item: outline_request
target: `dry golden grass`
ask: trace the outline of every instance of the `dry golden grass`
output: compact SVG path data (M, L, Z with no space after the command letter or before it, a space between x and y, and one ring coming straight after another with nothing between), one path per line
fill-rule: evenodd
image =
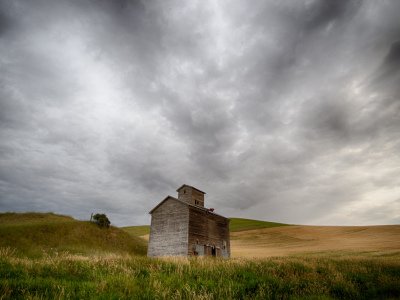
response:
M333 252L358 252L395 252L400 251L400 225L386 225L384 226L288 226L236 232L231 232L231 245L232 257L261 258L276 256L283 256L310 253Z

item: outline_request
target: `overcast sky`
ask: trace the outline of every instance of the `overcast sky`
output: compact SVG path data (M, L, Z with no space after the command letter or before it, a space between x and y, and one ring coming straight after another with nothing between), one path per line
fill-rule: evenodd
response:
M206 192L206 205L224 215L300 224L352 225L400 223L400 1L291 1L211 1L0 0L0 211L51 211L87 220L92 212L105 212L114 225L150 224L149 210L168 195L176 196L176 189L185 182Z

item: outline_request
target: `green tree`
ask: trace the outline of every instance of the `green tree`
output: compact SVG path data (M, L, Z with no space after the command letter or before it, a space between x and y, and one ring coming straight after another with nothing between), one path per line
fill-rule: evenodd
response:
M105 214L95 214L93 217L94 222L99 226L102 227L109 228L111 223L108 218Z

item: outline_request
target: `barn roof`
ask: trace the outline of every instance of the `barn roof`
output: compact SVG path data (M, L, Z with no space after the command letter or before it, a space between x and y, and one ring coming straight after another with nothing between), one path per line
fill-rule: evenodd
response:
M185 187L189 187L198 191L204 194L206 194L206 193L192 186L185 184L184 184L175 191L180 192L178 191Z
M174 197L168 195L168 196L152 209L149 213L150 214L151 214L160 206L169 199L177 201L182 204L187 205L187 206L204 212L208 212L209 213L229 220L229 219L223 216L209 210L207 208L201 207L194 205L188 203L180 200Z

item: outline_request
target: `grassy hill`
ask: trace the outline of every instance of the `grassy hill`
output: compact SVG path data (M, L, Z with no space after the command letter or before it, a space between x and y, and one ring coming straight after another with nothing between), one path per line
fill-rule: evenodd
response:
M287 224L279 223L256 220L239 218L230 218L230 232L237 232L251 230L265 228L269 228L285 226L290 226Z
M0 216L0 248L9 247L15 249L19 255L36 256L40 256L46 253L50 254L60 252L80 253L81 254L114 253L122 254L125 253L143 255L146 253L146 243L141 239L136 237L132 237L122 230L114 227L108 228L99 228L96 224L85 221L79 221L67 216L58 215L51 213L2 213Z

